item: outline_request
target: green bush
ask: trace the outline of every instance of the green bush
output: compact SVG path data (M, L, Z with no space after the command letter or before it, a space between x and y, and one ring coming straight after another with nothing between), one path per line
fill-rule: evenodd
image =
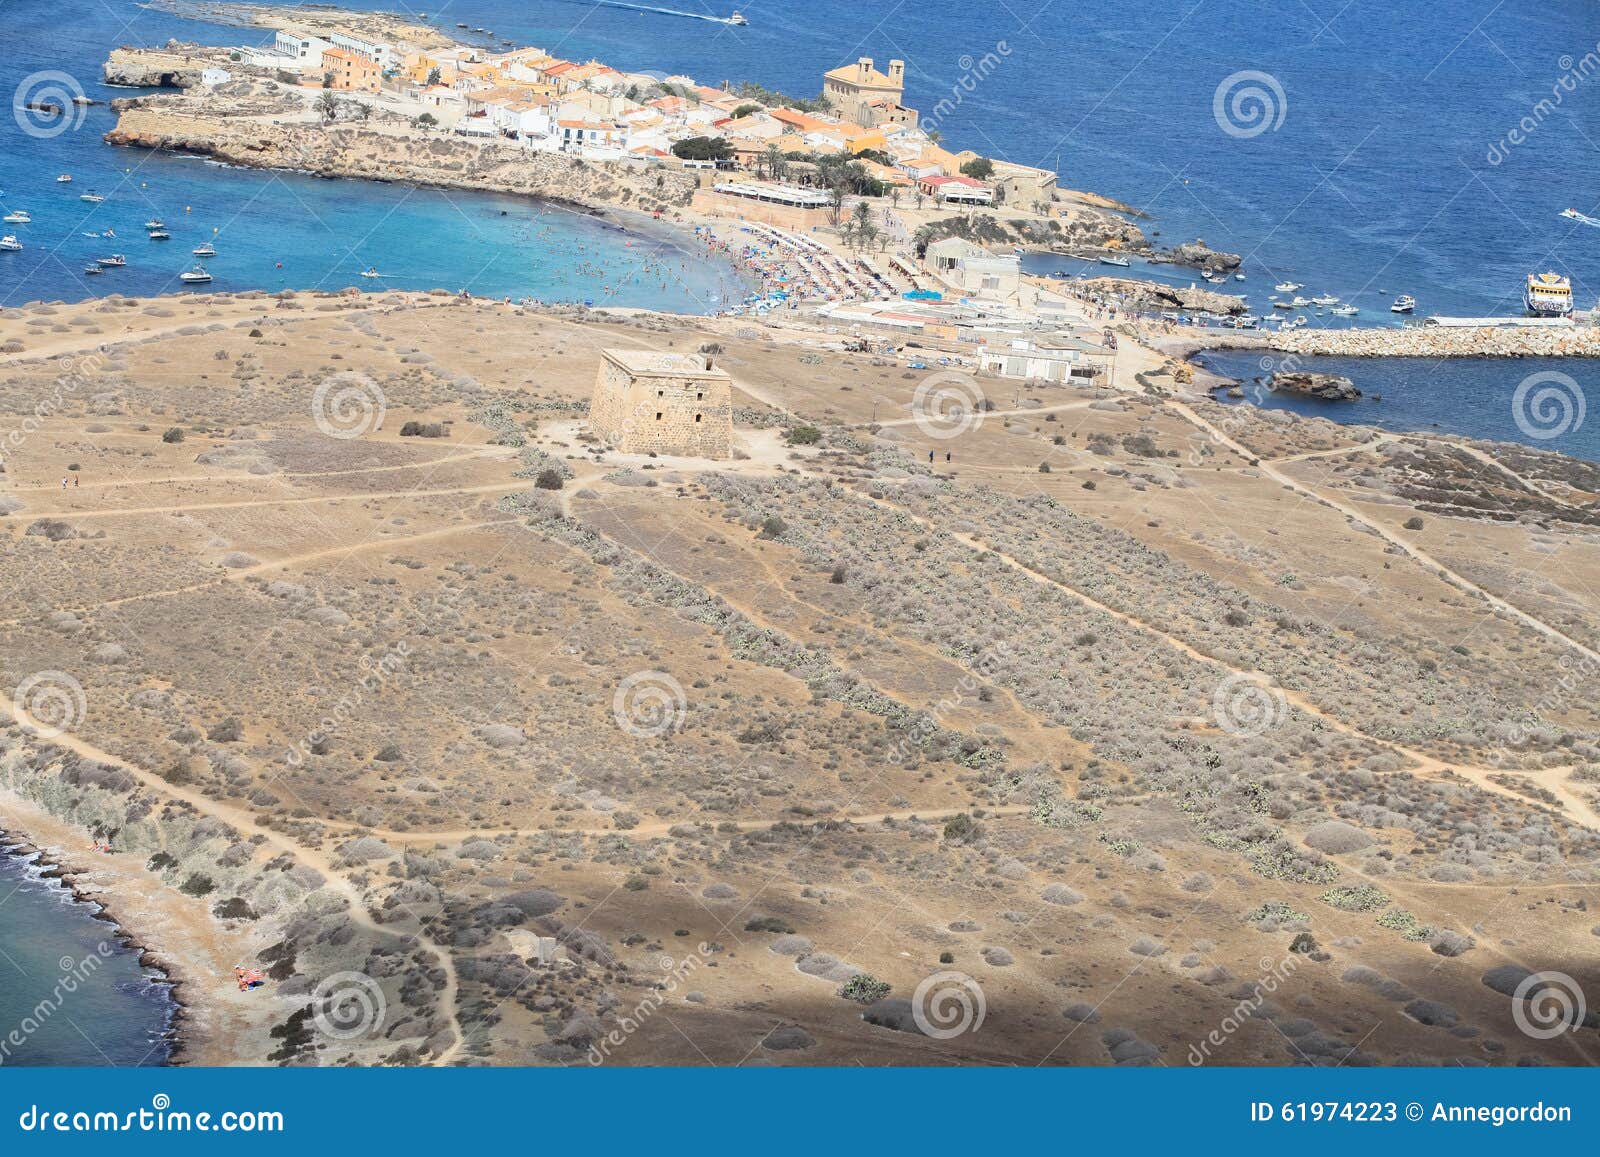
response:
M886 997L893 990L891 985L866 973L858 973L845 982L838 990L838 996L863 1004L872 1004Z

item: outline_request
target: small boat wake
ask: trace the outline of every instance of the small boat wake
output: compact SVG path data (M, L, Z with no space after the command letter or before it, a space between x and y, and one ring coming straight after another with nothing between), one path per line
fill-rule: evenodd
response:
M1566 219L1575 221L1593 227L1600 228L1600 219L1580 212L1574 209L1569 208L1561 212L1560 216Z
M724 17L703 13L691 12L655 6L627 3L622 0L582 0L597 6L608 7L641 12L696 19L733 26L742 26L748 23L744 17L736 12L730 17Z

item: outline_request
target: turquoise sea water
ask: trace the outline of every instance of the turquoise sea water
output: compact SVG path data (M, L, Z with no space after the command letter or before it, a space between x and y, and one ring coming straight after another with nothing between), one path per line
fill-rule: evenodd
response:
M175 1007L168 986L138 963L137 954L114 939L112 925L93 917L91 906L75 901L61 882L41 877L36 866L23 857L0 854L0 1067L68 1065L142 1066L164 1064L172 1049L168 1032Z

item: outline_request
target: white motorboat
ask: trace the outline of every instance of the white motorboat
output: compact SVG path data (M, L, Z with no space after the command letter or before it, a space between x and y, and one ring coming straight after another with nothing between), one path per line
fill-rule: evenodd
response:
M1302 284L1289 281L1285 281L1274 286L1274 289L1279 292L1293 292L1302 288Z
M1334 308L1330 311L1334 316L1345 317L1353 317L1359 314L1359 308L1349 305L1342 305Z
M80 195L80 200L85 202L98 204L104 202L106 198L102 195L94 192L91 192Z
M58 183L71 183L73 179L69 173L61 173L56 179Z
M1401 314L1410 314L1415 310L1416 304L1415 299L1409 295L1400 295L1390 307L1392 313Z
M28 211L22 210L15 210L5 215L1 220L7 223L20 224L26 224L31 223L31 215Z
M1296 295L1291 301L1291 306L1295 308L1302 308L1310 304L1310 301L1302 296Z
M22 243L13 235L5 235L0 241L0 251L21 251L23 247Z
M1131 266L1131 262L1130 258L1105 255L1097 257L1100 264L1122 268L1126 268Z
M194 284L201 283L207 283L213 280L212 275L202 267L198 266L179 275L182 282Z
M107 257L99 259L99 264L104 267L122 267L127 265L125 256L121 254L113 254Z
M196 247L192 250L192 254L197 257L216 257L217 251L210 243L206 242Z
M1324 307L1338 305L1341 299L1333 295L1325 294L1311 298L1312 304Z

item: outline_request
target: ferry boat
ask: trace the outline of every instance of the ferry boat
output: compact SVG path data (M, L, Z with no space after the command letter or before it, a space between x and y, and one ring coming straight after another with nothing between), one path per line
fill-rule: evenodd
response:
M1409 314L1413 312L1416 305L1415 299L1409 295L1400 295L1390 307L1392 313L1401 314Z
M1295 283L1291 281L1285 281L1274 286L1276 292L1291 293L1304 287L1301 283Z
M1554 272L1547 272L1539 274L1528 274L1525 292L1525 308L1531 316L1557 317L1570 315L1573 306L1571 284L1569 279Z
M1099 263L1104 265L1117 267L1126 268L1131 266L1131 259L1124 257L1120 257L1105 255L1098 256Z
M113 254L107 257L99 259L99 265L106 267L123 267L127 264L125 256L121 254Z
M183 272L180 276L181 281L187 283L207 283L213 280L212 275L202 267L197 266L193 269Z
M738 26L746 26L748 21L739 10L735 10L728 18L727 22L731 25Z
M17 210L6 214L1 220L7 223L24 224L31 223L31 214L24 210Z
M196 247L192 250L192 254L197 257L213 257L217 254L216 250L208 241Z
M0 251L21 251L23 247L22 243L13 235L5 235L0 241Z

